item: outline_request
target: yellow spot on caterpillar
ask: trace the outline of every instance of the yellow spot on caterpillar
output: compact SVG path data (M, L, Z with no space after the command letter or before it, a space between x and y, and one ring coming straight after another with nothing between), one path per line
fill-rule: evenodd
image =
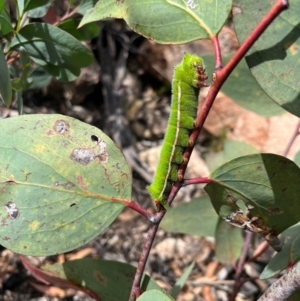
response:
M29 226L30 231L31 230L35 230L40 226L40 222L36 221L32 222Z

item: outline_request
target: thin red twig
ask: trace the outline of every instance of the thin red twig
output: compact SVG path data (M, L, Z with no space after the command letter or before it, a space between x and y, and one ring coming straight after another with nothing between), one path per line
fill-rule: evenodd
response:
M141 280L149 254L151 248L157 231L158 229L159 224L152 224L149 229L148 232L147 236L141 255L136 272L134 279L129 301L133 301L137 299L141 293L140 287L141 283Z
M191 185L194 184L207 184L212 182L212 180L210 178L206 177L201 177L199 178L185 179L183 183L182 182L182 187L185 186Z
M291 138L286 147L285 151L283 152L283 156L285 156L286 157L290 150L295 140L300 133L300 121L299 119L297 126L296 124L295 130Z
M263 241L255 250L253 253L251 258L247 260L247 263L254 262L263 254L264 254L269 247L270 247L268 243L265 241Z
M246 231L246 236L241 255L239 260L238 263L235 274L235 281L233 289L233 293L232 291L230 298L229 296L229 301L233 301L236 300L236 297L240 289L240 288L243 284L243 282L241 280L241 275L243 271L243 268L245 264L248 252L252 237L253 237L253 232L250 232Z
M132 201L126 201L122 204L125 204L127 207L132 209L140 214L146 218L150 221L152 220L152 217L153 215L138 204Z
M214 54L215 60L215 70L218 70L223 68L223 65L221 53L219 41L217 37L215 36L211 38L211 40L213 47Z

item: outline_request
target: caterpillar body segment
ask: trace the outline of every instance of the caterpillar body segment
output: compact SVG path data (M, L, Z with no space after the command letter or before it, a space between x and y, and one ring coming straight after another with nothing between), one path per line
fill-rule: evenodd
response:
M207 78L203 61L200 57L186 53L181 63L175 67L172 85L172 98L171 111L168 124L167 129L162 147L157 169L152 184L147 187L152 199L158 204L160 204L167 209L167 199L173 184L178 180L178 170L179 166L183 161L183 153L185 148L189 146L189 137L192 131L195 127L195 120L197 115L198 105L198 96L200 87L207 85L204 82Z

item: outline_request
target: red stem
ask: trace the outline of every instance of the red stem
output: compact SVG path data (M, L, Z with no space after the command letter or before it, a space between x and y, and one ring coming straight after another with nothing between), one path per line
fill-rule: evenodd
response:
M218 70L223 68L223 65L221 53L219 41L217 37L215 36L211 38L212 46L213 44L213 49L215 60L215 70Z
M285 156L286 157L290 150L295 140L300 133L300 121L299 119L297 126L296 124L295 130L283 154L283 156Z
M182 187L185 186L193 184L207 184L212 182L212 180L210 178L206 177L201 177L199 178L185 179L182 185Z
M124 201L123 204L125 204L127 207L132 209L142 215L150 221L153 219L153 215L138 204L132 201Z
M141 255L136 272L130 296L129 301L133 301L140 296L141 292L140 288L141 282L141 280L149 254L151 248L157 231L158 229L159 224L152 224L148 232L147 236Z
M232 293L231 294L229 298L229 301L233 301L236 300L236 297L243 283L241 280L241 275L243 271L243 267L244 267L246 261L247 255L251 241L251 240L253 236L253 232L250 232L246 231L246 236L242 251L242 253L238 262L235 275L235 282Z
M259 257L266 252L266 250L270 247L268 243L265 241L263 241L255 250L253 253L251 258L247 260L247 263L254 262L256 261L258 257Z

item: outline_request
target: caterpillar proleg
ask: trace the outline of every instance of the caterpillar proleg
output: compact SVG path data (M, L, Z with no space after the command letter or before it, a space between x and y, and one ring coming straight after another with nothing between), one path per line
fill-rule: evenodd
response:
M207 86L204 82L207 78L202 58L195 55L185 54L181 63L175 67L172 85L172 98L171 111L168 124L167 129L162 147L157 169L154 178L153 183L147 188L153 200L167 209L167 198L174 183L178 178L178 170L179 166L183 161L183 153L185 148L189 146L189 137L192 131L195 127L195 120L197 115L198 103L198 96L200 87Z

